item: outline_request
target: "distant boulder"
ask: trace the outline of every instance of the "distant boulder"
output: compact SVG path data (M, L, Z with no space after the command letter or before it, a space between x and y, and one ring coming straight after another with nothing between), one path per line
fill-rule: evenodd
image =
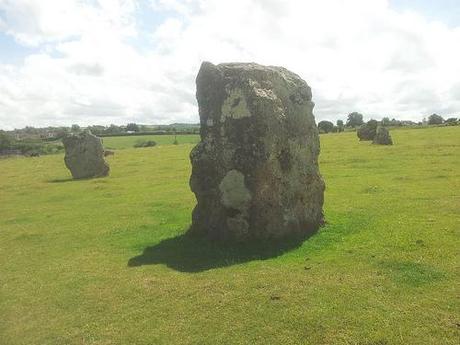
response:
M94 177L101 177L109 175L109 166L104 158L104 151L101 139L95 136L88 131L80 132L81 133L67 135L63 138L63 142L65 150L65 156L64 160L67 167L71 172L74 179L78 179Z
M104 150L104 157L110 156L115 154L114 151L108 150Z
M365 124L358 128L357 133L358 138L362 141L371 141L373 140L375 136L377 131L378 123L376 120L370 120Z
M386 145L393 145L392 139L389 132L387 128L380 126L377 129L376 134L373 140L373 144Z
M145 141L141 140L134 144L135 149L136 148L140 148L153 147L157 145L156 141L150 140Z

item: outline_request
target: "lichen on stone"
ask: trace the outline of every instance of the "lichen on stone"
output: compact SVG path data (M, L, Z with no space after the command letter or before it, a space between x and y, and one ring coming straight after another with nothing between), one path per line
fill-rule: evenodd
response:
M238 119L251 116L251 114L248 108L246 100L242 90L238 88L234 88L229 91L229 95L223 103L221 112L224 119L227 118Z
M222 194L221 201L224 206L228 208L231 208L242 211L246 209L251 199L251 195L248 189L246 188L244 180L244 175L240 172L236 170L230 170L224 177L219 185L219 189Z

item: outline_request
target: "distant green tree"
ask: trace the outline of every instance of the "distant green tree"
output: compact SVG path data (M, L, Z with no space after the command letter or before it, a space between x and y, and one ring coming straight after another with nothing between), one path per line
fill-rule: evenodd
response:
M433 114L428 117L428 124L432 125L441 124L444 122L444 119L440 116L436 114Z
M105 130L105 134L117 134L122 132L123 131L121 127L120 127L116 125L112 124Z
M0 150L5 149L10 149L14 142L14 139L4 131L0 131Z
M389 117L384 117L383 119L382 117L381 124L383 126L388 126L390 125L390 121Z
M150 130L149 126L145 125L138 125L140 133L141 132L146 132L150 131Z
M37 129L31 126L27 126L24 128L24 132L28 134L33 134L37 133Z
M126 127L126 130L129 131L135 132L139 132L140 130L139 126L135 123L128 123Z
M393 118L392 120L391 118L389 125L394 126L402 126L402 122Z
M333 131L334 125L332 122L325 120L318 122L318 126L319 130L325 133L328 133Z
M363 120L363 115L357 112L353 112L348 115L346 123L346 126L349 127L355 128L360 126L364 123Z
M69 133L69 129L65 127L61 127L57 129L56 128L55 135L54 133L56 139L58 139L62 138L68 134Z
M103 134L106 130L106 127L104 126L98 125L94 125L92 126L88 126L87 128L92 134L97 135Z
M446 124L451 125L457 125L458 123L458 119L453 117L449 118L445 121Z
M79 125L77 124L73 124L71 127L71 132L73 133L77 133L81 131L81 129Z
M337 130L337 132L343 132L344 130L344 124L343 120L337 120L336 124Z

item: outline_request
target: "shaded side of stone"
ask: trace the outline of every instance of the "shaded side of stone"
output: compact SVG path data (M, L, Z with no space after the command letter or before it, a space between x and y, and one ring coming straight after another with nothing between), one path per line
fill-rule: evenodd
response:
M82 132L77 134L69 135L63 138L63 142L65 150L65 155L64 159L66 167L69 169L74 179L78 179L107 176L109 173L109 166L104 158L104 151L101 139L88 132Z
M393 145L393 142L390 134L388 129L382 126L380 126L377 128L376 135L373 140L373 144L386 145Z
M312 111L311 90L301 78L281 67L268 67L255 64L226 64L216 65L204 62L197 77L197 97L199 108L201 128L201 142L191 151L192 173L189 184L197 199L197 204L193 212L190 233L224 240L269 239L295 235L304 235L316 229L323 221L323 205L324 183L319 173L318 158L320 149L318 132Z

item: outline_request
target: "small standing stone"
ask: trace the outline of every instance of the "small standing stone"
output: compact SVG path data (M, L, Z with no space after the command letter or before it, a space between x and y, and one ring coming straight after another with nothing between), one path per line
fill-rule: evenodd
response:
M386 145L393 145L393 142L389 132L388 129L382 126L378 126L376 134L373 140L373 144Z
M67 167L71 172L74 179L78 179L94 177L101 177L109 175L109 166L104 158L104 151L101 139L87 131L76 134L72 134L63 138L63 142L65 150L65 156L64 160Z
M378 125L378 122L375 120L371 120L364 124L357 129L357 135L361 142L362 141L372 141L375 137Z
M190 233L220 240L274 239L289 236L304 236L316 230L323 222L323 197L325 186L319 172L318 159L320 148L318 131L312 111L314 105L310 87L297 75L281 67L262 66L254 63L234 63L215 65L205 61L202 65L197 78L197 97L199 108L201 128L201 141L191 152L192 171L190 185L197 198L197 204L193 212Z

